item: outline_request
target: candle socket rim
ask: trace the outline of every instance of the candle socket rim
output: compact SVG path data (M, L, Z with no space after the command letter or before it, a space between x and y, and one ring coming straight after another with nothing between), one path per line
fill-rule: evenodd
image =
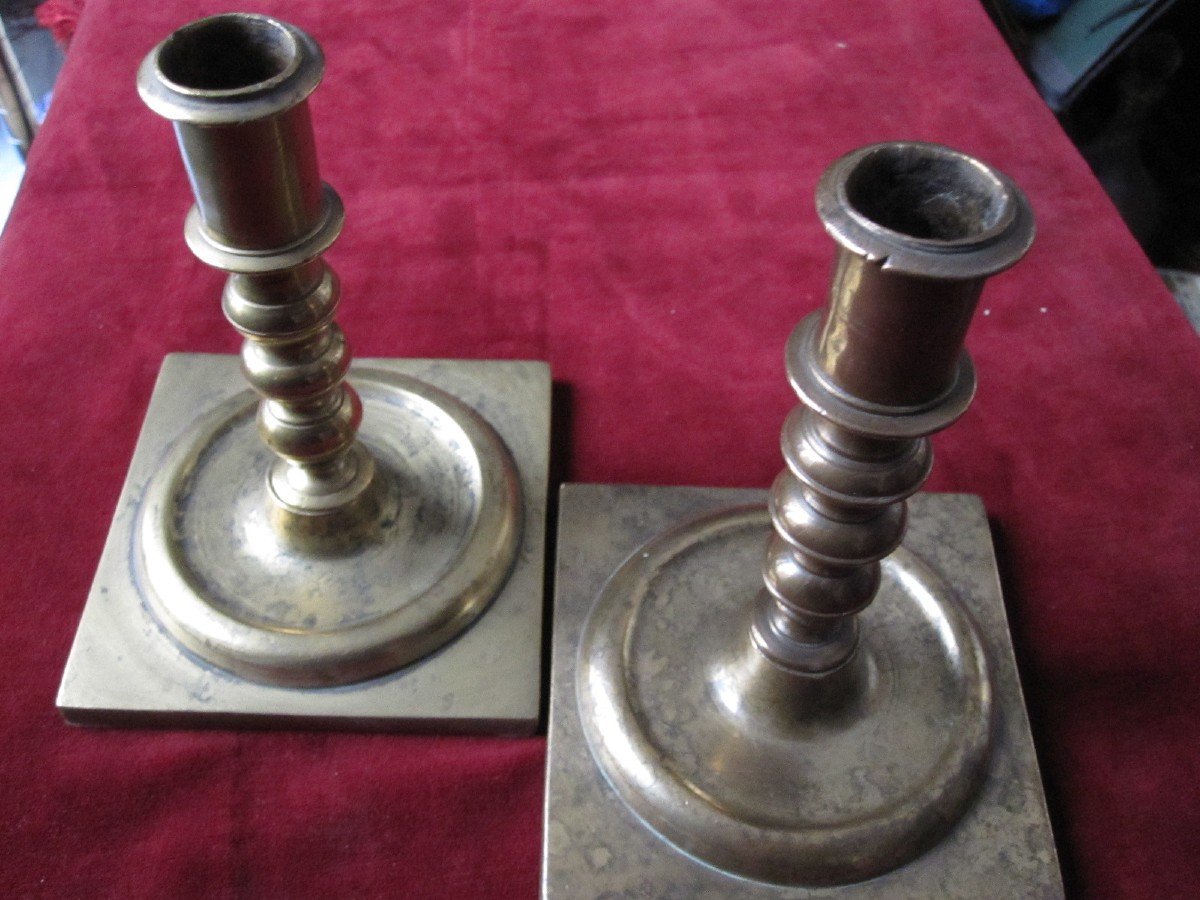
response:
M138 93L153 112L180 125L207 127L236 125L264 119L285 112L306 100L320 82L324 71L324 55L318 43L302 29L269 16L247 13L227 13L195 20L155 46L140 64L137 76ZM206 89L180 84L164 72L162 56L181 31L251 21L255 27L265 26L283 31L290 40L293 51L279 71L267 78L231 89Z
M882 269L898 274L948 280L969 280L985 278L1013 266L1028 250L1036 233L1031 207L1023 192L1002 172L968 155L939 144L914 141L876 143L850 152L837 159L823 174L816 190L816 210L828 234L845 250L881 264ZM999 210L988 224L976 233L948 239L929 238L895 229L866 214L852 198L855 188L852 180L868 165L886 155L897 157L903 154L923 162L954 165L975 174L1002 191Z

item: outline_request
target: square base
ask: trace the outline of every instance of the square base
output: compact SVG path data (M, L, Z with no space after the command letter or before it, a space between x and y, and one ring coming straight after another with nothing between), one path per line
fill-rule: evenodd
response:
M989 659L997 711L994 744L986 779L973 805L938 844L909 863L875 879L834 888L783 887L729 875L683 853L651 831L618 798L595 763L581 728L576 692L577 653L584 622L606 579L645 542L685 519L723 508L766 501L764 491L696 488L564 485L560 497L542 888L545 898L758 896L776 898L841 896L871 898L988 898L1002 896L1059 898L1064 892L1009 634L986 516L979 498L973 496L918 494L909 501L909 524L904 544L946 579L975 619Z
M503 588L476 622L436 652L386 676L346 686L312 689L276 687L247 681L184 652L150 614L137 588L130 561L138 499L170 443L194 421L197 411L209 408L247 389L237 357L200 354L171 354L164 360L64 674L56 704L70 723L100 725L166 725L186 727L308 727L419 732L529 734L536 728L539 710L545 528L550 422L550 373L545 362L359 359L355 365L414 377L454 395L479 412L503 439L517 464L525 503L524 529L514 568Z

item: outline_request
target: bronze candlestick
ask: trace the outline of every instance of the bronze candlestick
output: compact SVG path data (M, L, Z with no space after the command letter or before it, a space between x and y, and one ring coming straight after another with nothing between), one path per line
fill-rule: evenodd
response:
M340 234L345 213L337 193L320 179L307 99L323 75L324 60L316 41L294 26L261 15L229 14L201 20L176 31L148 55L138 74L138 89L149 108L172 121L196 200L184 226L187 244L202 261L230 273L223 295L224 315L244 337L240 369L254 393L237 388L237 366L202 356L167 361L141 441L162 447L126 489L138 513L115 526L132 562L119 588L129 621L147 609L178 649L163 678L191 688L160 704L175 714L252 720L277 713L302 722L458 730L525 730L536 721L542 537L550 381L544 363L375 360L356 368L349 384L350 352L336 320L339 282L321 255ZM159 714L137 698L111 696L95 646L111 639L112 625L90 626L86 614L59 701L69 717L86 721ZM113 603L104 562L92 595L97 606ZM211 409L192 424L185 404L211 393ZM126 621L123 639L143 648L144 622ZM482 615L483 647L457 640ZM213 696L199 703L189 702L201 682ZM155 419L155 403L171 407Z
M1005 176L969 157L934 144L890 143L863 148L840 159L824 174L817 192L817 210L839 249L829 307L802 322L787 345L787 373L802 402L783 425L785 467L762 508L755 491L567 486L561 504L545 854L547 897L636 892L650 884L663 896L807 896L810 889L842 886L849 894L880 897L985 896L999 885L1021 896L1055 896L1061 889L982 510L975 498L919 496L906 539L907 503L927 477L932 460L928 437L962 415L974 394L974 368L961 346L985 278L1017 262L1034 237L1028 202Z

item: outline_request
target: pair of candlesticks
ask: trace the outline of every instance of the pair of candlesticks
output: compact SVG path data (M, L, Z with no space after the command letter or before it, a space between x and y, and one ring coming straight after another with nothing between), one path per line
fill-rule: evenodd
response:
M765 499L758 491L565 485L560 496L544 863L546 896L799 895L834 886L862 896L1059 896L1061 887L983 512L975 497L917 496L932 464L929 439L968 408L976 378L962 344L985 279L1017 262L1034 237L1028 201L1004 175L961 153L928 143L885 143L846 154L824 174L817 191L817 211L839 248L829 308L802 321L787 346L788 375L802 403L783 423L784 470ZM58 706L74 722L289 725L519 733L537 726L551 383L547 366L536 362L371 360L354 367L335 319L339 282L321 258L344 221L338 194L320 181L306 99L322 77L322 51L301 29L264 16L230 13L179 29L147 56L137 79L145 103L173 122L195 196L184 234L199 259L231 273L222 296L225 316L245 338L239 370L227 357L175 354L165 361L61 687Z

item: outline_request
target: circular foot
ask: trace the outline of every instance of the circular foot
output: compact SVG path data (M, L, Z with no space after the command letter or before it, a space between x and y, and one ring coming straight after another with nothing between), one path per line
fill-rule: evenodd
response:
M375 462L371 484L350 508L330 515L299 517L273 502L266 476L275 458L258 436L255 420L257 397L246 391L207 414L172 447L145 491L136 541L139 575L148 604L170 635L203 659L246 679L289 687L318 687L351 683L392 671L432 652L469 626L503 585L515 559L523 518L516 466L500 438L477 413L453 397L414 378L377 370L360 370L353 377L365 408L359 439Z
M583 631L577 681L581 718L591 750L617 793L647 825L686 852L722 870L764 882L817 886L849 883L877 876L919 855L956 821L976 792L985 769L991 732L991 694L984 654L972 623L947 586L917 558L902 548L882 562L883 582L875 601L861 616L861 644L851 663L821 679L775 668L752 647L749 635L754 598L761 588L763 549L771 530L766 509L755 507L721 512L680 526L643 546L606 582Z

